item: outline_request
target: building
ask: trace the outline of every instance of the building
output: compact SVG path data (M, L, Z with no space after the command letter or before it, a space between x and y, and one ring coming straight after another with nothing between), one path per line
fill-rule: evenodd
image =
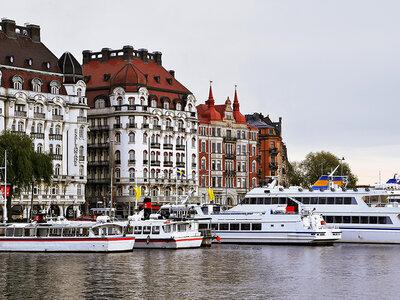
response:
M260 161L260 167L261 171L259 175L259 181L262 186L266 185L270 179L270 176L280 176L280 184L287 186L289 184L287 175L288 167L288 163L287 150L282 138L282 118L279 118L279 122L272 122L268 115L265 117L259 113L256 113L246 116L247 123L259 129L258 139L259 141L258 146L261 160Z
M209 97L205 104L198 105L197 108L199 120L199 146L200 150L199 157L199 163L200 167L199 174L200 185L199 192L202 201L208 201L207 189L213 189L216 203L219 203L231 206L237 204L250 189L258 185L257 174L258 170L257 153L257 136L258 132L257 128L248 125L245 118L240 112L239 107L239 103L236 88L235 92L233 105L229 98L221 105L215 105L212 92L212 88L210 85Z
M142 187L142 196L151 195L154 202L167 202L176 200L176 195L184 195L192 191L195 202L198 186L198 133L198 123L195 98L188 89L176 80L174 70L167 71L162 65L161 52L150 53L145 49L134 50L132 46L124 46L121 50L113 50L104 47L100 52L83 51L83 67L87 88L88 103L91 108L89 113L88 172L87 198L91 205L116 207L117 214L126 216L133 207L134 195L134 187ZM185 175L177 177L178 172Z
M41 42L40 33L40 27L36 25L17 26L13 20L3 19L0 23L0 131L7 129L18 134L27 134L33 139L35 151L52 153L54 169L53 183L49 188L42 185L34 187L33 194L34 210L45 209L56 215L64 215L71 217L79 213L79 206L85 202L84 194L85 190L87 161L85 155L87 148L87 101L85 97L86 84L83 80L82 68L73 56L66 51L59 59ZM28 191L12 201L14 215L28 217L30 212L31 193Z

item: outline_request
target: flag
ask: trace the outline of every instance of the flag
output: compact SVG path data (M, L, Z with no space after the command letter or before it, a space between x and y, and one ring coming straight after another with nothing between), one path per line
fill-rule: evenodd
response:
M214 193L212 189L207 189L208 195L209 195L209 199L210 201L214 201L215 200Z
M327 176L321 176L314 184L312 187L313 190L317 190L321 189L326 190L328 186L329 177Z
M177 176L180 177L186 177L184 173L182 173L184 172L178 169L177 170Z
M134 187L135 192L136 196L136 200L139 200L141 196L141 187Z

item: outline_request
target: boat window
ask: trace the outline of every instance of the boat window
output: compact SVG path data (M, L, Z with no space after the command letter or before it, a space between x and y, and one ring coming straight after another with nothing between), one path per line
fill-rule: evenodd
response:
M272 227L274 227L274 224L269 225Z
M152 229L152 233L155 234L159 234L160 232L160 227L158 226L154 226Z
M186 230L186 224L178 224L178 232L185 232Z
M218 224L211 224L211 229L214 230L218 230Z
M278 204L278 198L274 197L270 199L272 200L271 203L274 204Z
M378 223L381 224L387 224L387 218L389 217L378 217Z
M249 198L244 198L241 203L242 204L249 204Z
M208 224L199 224L199 229L208 229Z
M37 236L40 237L47 237L48 235L49 229L47 228L37 228Z
M264 199L262 198L257 198L257 204L264 204Z
M239 224L235 223L234 224L230 224L230 230L236 230L234 231L239 230Z
M308 197L303 197L302 201L303 199L302 203L305 204L310 204L310 198Z
M78 228L77 231L77 236L89 236L89 229L87 228ZM61 236L61 232L60 230L60 234Z
M342 216L334 216L334 223L342 223Z
M313 205L318 204L318 197L311 197L310 205L311 204L315 204Z
M75 236L75 232L76 228L64 228L63 231L63 236L67 237L71 237Z
M328 223L333 223L333 216L324 216L325 221Z
M133 226L131 226L128 222L128 225L126 227L126 234L133 234Z
M100 228L96 227L92 229L94 234L94 235L98 236L99 234L99 229Z
M51 229L50 230L50 234L48 235L53 236L61 236L62 230L61 228L53 228Z
M0 236L5 236L5 230L6 232L5 228L0 228Z
M203 214L207 215L208 213L208 207L202 207L201 209L203 213Z
M250 204L256 204L256 198L249 198L250 200Z
M361 221L360 223L363 224L368 224L368 216L362 216L360 217Z
M279 204L287 204L287 198L285 197L280 197L279 200Z
M169 225L165 225L164 224L163 229L165 233L170 233L171 231L171 226ZM140 231L141 233L141 230Z
M12 237L14 233L14 228L6 228L6 236L8 237Z
M150 234L151 232L151 226L143 226L143 234Z
M245 224L241 224L241 230L250 230L250 223L246 224L248 223L243 223Z
M344 197L344 204L347 205L351 205L352 203L352 198L350 197Z
M269 205L271 204L271 198L269 197L265 198L264 199L264 204Z
M334 203L335 198L333 197L328 197L327 200L327 204L329 205L333 205Z
M219 224L219 230L229 230L229 224Z
M343 223L347 223L345 224L350 223L350 216L343 216Z
M335 203L336 205L340 205L343 204L343 198L341 197L337 197Z
M252 226L252 230L261 230L261 223L253 223Z
M318 199L318 204L325 205L327 201L327 198L325 197L321 197L319 198Z
M372 224L377 224L377 220L378 221L376 216L370 216L369 219L369 223Z
M14 235L16 237L22 237L23 235L23 228L15 228Z
M359 216L352 216L351 219L351 223L355 224L359 224L360 223Z
M173 232L176 232L177 230L176 224L173 224L171 228Z

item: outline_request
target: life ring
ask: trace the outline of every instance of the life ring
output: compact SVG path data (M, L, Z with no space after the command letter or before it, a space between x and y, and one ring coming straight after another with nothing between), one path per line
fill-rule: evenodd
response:
M151 243L150 242L150 235L148 235L146 241L147 244Z

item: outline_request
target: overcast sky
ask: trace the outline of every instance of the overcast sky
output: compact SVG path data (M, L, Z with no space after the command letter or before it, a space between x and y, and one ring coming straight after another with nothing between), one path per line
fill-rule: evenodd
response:
M81 63L83 50L99 51L105 47L120 49L125 45L163 52L163 67L176 70L176 78L195 95L198 104L204 103L208 95L209 81L213 80L213 90L216 103L222 104L228 96L232 99L236 83L242 113L261 112L275 121L283 117L283 138L288 147L289 161L301 161L307 153L324 150L344 157L359 178L359 184L375 184L381 171L383 181L400 171L399 111L400 49L400 1L339 1L287 1L283 0L269 1L124 1L18 1L1 2L1 16L13 19L20 25L26 22L41 25L42 42L59 57L64 51L70 51Z

